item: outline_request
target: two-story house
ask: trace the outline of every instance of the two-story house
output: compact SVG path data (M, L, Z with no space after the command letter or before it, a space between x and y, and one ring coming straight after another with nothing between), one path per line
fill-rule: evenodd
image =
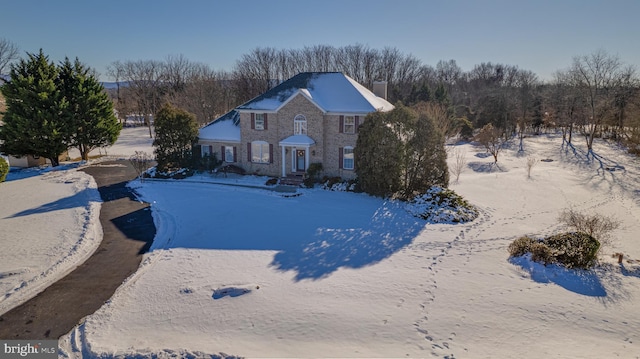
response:
M229 112L199 130L199 143L203 155L215 153L220 160L242 167L249 173L284 177L288 175L304 173L312 162L322 163L324 175L350 179L355 177L354 149L357 139L358 127L369 113L377 111L391 111L394 107L386 99L386 83L374 83L376 94L342 73L307 72L299 74Z

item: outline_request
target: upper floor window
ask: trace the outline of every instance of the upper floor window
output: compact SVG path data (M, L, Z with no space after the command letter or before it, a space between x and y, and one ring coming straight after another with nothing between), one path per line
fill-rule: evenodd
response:
M267 130L268 126L267 125L267 114L265 113L252 113L251 116L251 128L257 130Z
M306 118L302 115L296 115L294 119L294 135L306 135L307 133L307 123Z
M355 134L356 124L355 116L344 116L343 127L343 133L351 134Z
M354 169L354 148L350 146L348 146L343 148L343 152L342 156L343 164L342 162L343 169L347 169L352 170Z

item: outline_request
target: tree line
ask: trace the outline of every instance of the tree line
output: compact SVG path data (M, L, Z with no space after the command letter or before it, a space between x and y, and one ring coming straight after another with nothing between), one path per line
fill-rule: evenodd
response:
M461 132L468 137L476 130L491 124L492 131L505 139L520 138L520 150L525 133L538 133L550 128L561 129L567 146L572 149L574 138L583 138L589 150L589 155L595 157L592 150L593 138L607 136L626 143L632 151L640 152L640 102L638 77L634 67L623 63L619 57L600 50L588 55L576 56L566 68L557 71L549 81L541 81L534 72L512 65L488 62L478 64L468 71L463 71L454 60L441 60L434 66L422 63L418 58L392 47L378 49L359 44L340 47L325 45L306 46L300 49L278 49L270 47L258 47L241 56L231 71L216 71L207 64L191 61L182 55L169 56L162 60L138 60L114 61L108 67L107 74L117 85L108 91L121 118L129 114L143 116L147 124L151 124L150 115L157 113L164 103L170 103L195 115L196 121L202 125L300 72L309 71L340 71L370 88L375 80L387 81L389 102L411 106L423 106L429 110L438 128L447 137ZM0 63L5 65L17 56L15 47L0 45Z
M400 102L408 106L436 101L440 103L446 100L447 112L441 126L459 130L461 122L468 121L475 130L490 124L506 138L517 137L521 145L526 131L538 133L548 127L560 128L565 134L566 143L571 144L575 133L586 139L587 146L591 150L593 138L599 136L610 136L629 143L640 143L640 122L637 115L640 108L639 84L635 68L625 64L616 56L600 50L588 55L576 56L566 69L558 70L550 81L541 81L534 72L512 65L488 62L478 64L468 71L463 71L454 59L438 61L435 66L425 64L413 55L403 53L393 46L377 49L361 44L340 47L325 45L306 46L300 49L278 49L271 47L258 47L241 56L231 71L216 71L206 64L190 61L183 56L169 56L162 61L152 60L115 61L108 68L108 75L120 85L110 93L120 114L135 113L144 116L157 112L163 103L169 102L194 114L200 124L207 123L229 110L247 101L300 72L311 71L331 71L342 72L370 89L374 81L386 81L388 85L388 100L394 104Z

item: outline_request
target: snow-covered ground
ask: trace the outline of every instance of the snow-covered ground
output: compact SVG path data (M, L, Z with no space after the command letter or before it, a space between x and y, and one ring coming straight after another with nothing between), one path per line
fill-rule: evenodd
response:
M153 247L138 271L120 287L111 300L62 339L63 356L176 356L213 354L252 357L350 357L547 358L634 358L640 356L640 272L638 268L640 221L640 163L609 144L598 144L596 149L612 172L586 162L583 155L561 150L559 137L540 136L526 139L524 156L505 148L499 159L500 170L493 168L483 149L466 144L457 147L466 152L467 167L452 188L480 208L481 216L469 224L430 224L409 215L401 204L360 194L326 191L319 189L299 190L300 196L288 197L266 190L195 182L208 180L207 175L190 181L138 182L132 184L151 206L158 231ZM508 259L507 244L521 235L543 236L562 230L557 223L558 212L569 207L582 211L612 215L622 223L610 247L603 248L600 266L592 271L570 271L554 266L545 267L522 259ZM527 179L527 155L539 160ZM610 256L617 251L625 254L625 262L619 266Z
M116 142L113 146L95 149L89 153L90 156L106 155L112 157L129 159L136 151L144 151L153 156L153 146L152 148L153 139L149 135L149 128L143 126L141 127L127 127L123 128ZM77 149L73 148L69 150L69 157L72 159L80 159L80 153Z
M5 312L31 298L59 279L63 277L82 263L95 251L102 239L102 228L99 221L101 201L95 181L90 175L77 170L88 163L65 163L57 168L33 168L10 171L5 182L0 183L0 253L0 314ZM127 158L136 151L154 152L148 134L148 128L125 128L115 145L107 149L107 154ZM91 160L91 164L102 160ZM76 150L75 156L80 157Z

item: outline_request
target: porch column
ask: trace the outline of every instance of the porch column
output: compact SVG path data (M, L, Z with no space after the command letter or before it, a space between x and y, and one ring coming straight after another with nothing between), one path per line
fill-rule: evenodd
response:
M282 177L285 177L286 175L286 169L285 164L286 160L285 153L285 146L281 145L281 150L282 172Z
M305 155L305 171L309 168L310 152L310 146L306 146Z

